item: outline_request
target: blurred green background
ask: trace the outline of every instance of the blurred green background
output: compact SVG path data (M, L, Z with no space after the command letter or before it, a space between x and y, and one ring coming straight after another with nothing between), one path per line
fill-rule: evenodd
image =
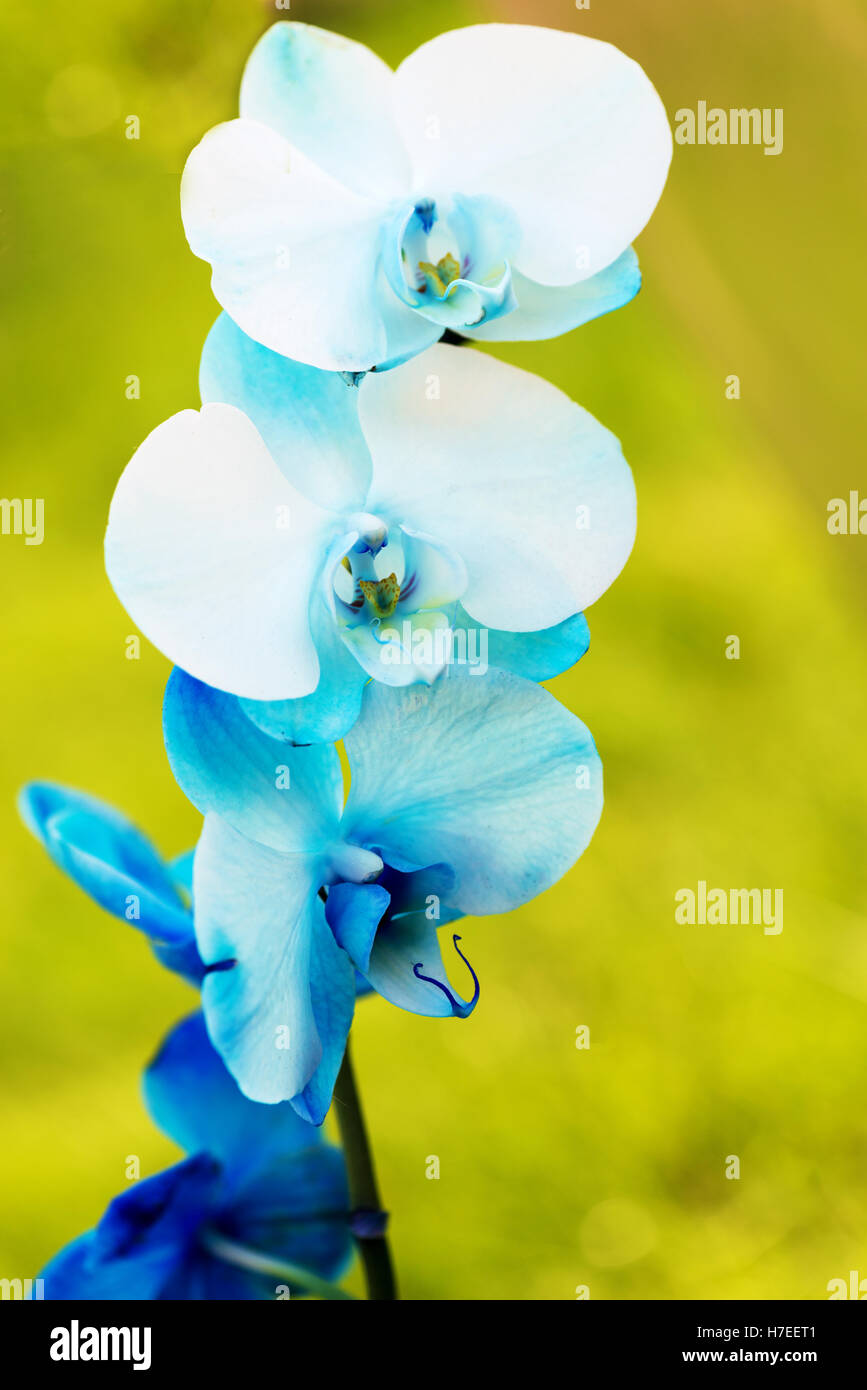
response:
M672 113L697 104L785 108L785 150L775 159L755 147L679 148L663 202L639 244L645 287L633 305L551 344L503 345L498 354L557 382L621 436L639 487L639 542L624 575L591 613L591 653L552 688L592 727L606 766L607 810L589 853L557 887L515 915L467 923L464 943L482 981L481 1005L467 1023L420 1020L373 999L358 1009L355 1050L405 1297L440 1299L572 1299L579 1284L594 1298L825 1298L828 1280L867 1268L867 939L865 935L865 538L827 534L827 500L867 486L863 459L864 155L858 127L867 53L867 20L861 0L595 1L587 12L564 0L415 7L378 0L294 0L290 15L255 0L100 0L83 6L5 7L0 33L7 60L0 216L3 496L45 497L45 544L0 536L3 595L0 817L0 1193L0 1276L26 1276L93 1220L123 1184L126 1155L140 1154L144 1174L172 1161L174 1148L152 1128L138 1096L139 1071L165 1032L196 996L160 968L136 933L102 914L53 868L16 820L12 797L25 779L44 776L85 788L125 808L168 854L194 842L198 819L170 778L159 731L166 661L145 642L140 662L124 659L130 625L102 573L101 540L111 492L132 450L166 415L196 403L197 355L214 315L208 267L188 253L179 219L178 180L185 156L208 126L235 114L240 69L258 33L277 17L307 20L364 40L393 64L438 30L485 18L550 24L612 40L644 64ZM784 888L785 928L677 926L673 894L702 880L724 887ZM140 116L141 140L123 138L127 115ZM125 399L127 375L141 377L141 400ZM741 400L726 400L725 378L741 377ZM724 658L730 634L741 638L740 661ZM440 1157L441 1179L425 1179L427 1156ZM724 1178L730 1154L741 1159L740 1181ZM590 1050L575 1049L578 1026L590 1026Z

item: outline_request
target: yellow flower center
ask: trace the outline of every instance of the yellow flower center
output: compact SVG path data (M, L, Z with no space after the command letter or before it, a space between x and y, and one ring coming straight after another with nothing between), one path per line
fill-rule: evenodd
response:
M449 285L460 277L460 264L451 253L448 253L435 264L425 261L419 261L419 268L425 276L426 287L434 289L439 296L444 296Z
M359 586L368 604L376 617L382 619L390 617L394 612L400 597L400 586L394 573L386 578L377 581L365 580L359 580Z

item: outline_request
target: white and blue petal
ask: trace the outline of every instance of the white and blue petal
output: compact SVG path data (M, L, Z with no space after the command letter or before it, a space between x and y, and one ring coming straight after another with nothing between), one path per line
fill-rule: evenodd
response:
M375 936L391 900L388 891L377 883L363 884L340 882L330 888L325 906L326 919L337 943L361 974L366 975Z
M550 628L586 608L605 591L626 562L634 540L636 518L635 485L616 438L550 383L479 352L439 345L394 372L368 375L359 387L359 414L375 465L368 511L400 517L403 527L431 534L462 557L469 577L462 605L477 623L510 632Z
M590 639L589 627L583 614L579 613L552 627L531 632L514 632L480 627L458 603L449 612L454 635L453 642L458 664L466 664L482 673L492 667L535 681L546 681L571 668L588 651Z
M467 584L467 569L462 557L449 547L430 535L412 531L407 526L401 526L401 546L403 553L403 571L397 611L415 612L421 610L442 609L465 592Z
M321 1048L321 1056L318 1066L303 1090L290 1101L300 1116L312 1125L321 1125L330 1107L335 1083L342 1062L353 1017L356 994L364 991L358 989L356 972L346 954L338 945L326 922L321 902L317 899L313 917L310 962L310 993L314 1021Z
M194 880L197 942L208 971L202 986L202 1000L209 1035L244 1094L261 1103L289 1100L305 1091L323 1057L323 1045L317 1029L310 984L316 916L323 911L316 894L323 880L322 859L314 854L285 854L241 836L217 815L208 814L196 853Z
M353 1013L356 990L355 970L327 927L318 891L323 885L347 877L362 880L381 871L383 862L375 853L341 842L337 819L342 798L342 777L337 753L332 746L292 747L268 736L242 713L239 702L175 672L167 690L164 720L170 762L183 790L207 816L196 852L193 887L197 942L207 972L201 992L209 1035L244 1092L256 1101L292 1100L300 1116L319 1125L327 1111Z
M393 72L378 56L361 44L321 28L294 22L279 22L270 27L256 45L246 65L241 88L240 115L271 127L333 178L358 194L389 199L409 190L412 175L408 155L393 119Z
M424 351L440 338L444 330L442 325L432 322L409 306L392 291L384 265L380 263L377 273L377 302L386 334L386 343L381 361L377 363L377 372L390 370Z
M377 992L394 1005L428 1017L468 1016L478 997L478 981L473 998L468 1004L452 989L442 961L437 926L453 921L461 914L447 905L454 883L454 874L447 865L434 865L414 871L400 873L386 866L381 883L364 885L341 883L330 889L325 913L336 937Z
M456 877L448 904L464 913L487 914L511 910L548 888L566 872L589 844L602 810L602 770L593 742L587 728L542 687L497 670L477 677L465 668L455 667L433 685L394 690L372 683L366 688L361 717L344 742L353 773L343 824L344 838L376 850L389 863L422 865L436 861L449 865ZM383 758L388 757L388 776L383 776Z
M379 260L383 202L358 195L327 174L270 127L249 119L237 119L212 128L190 155L181 182L181 209L187 239L194 253L212 265L212 291L220 304L248 335L275 351L328 371L367 371L390 355L387 330L380 309Z
M533 26L488 24L447 32L423 45L400 65L395 76L396 121L413 160L416 187L434 191L444 187L499 199L510 207L521 225L522 240L513 265L523 275L547 285L569 285L609 266L623 253L646 224L660 196L671 159L672 137L662 102L639 65L611 45L580 35ZM436 118L438 139L430 139L431 116Z
M452 987L442 959L441 948L436 923L426 919L423 913L416 913L399 920L387 922L378 934L372 952L366 976L376 991L394 1005L423 1016L432 1017L466 1017L473 1011L479 996L479 982L472 971L474 991L469 1001L465 1001ZM452 935L455 949L470 971L469 963L457 944L461 939L459 935Z
M633 299L641 287L641 275L636 254L630 246L609 266L589 278L567 286L542 285L513 270L512 279L516 306L507 318L492 319L461 330L464 336L483 342L534 340L551 338L568 332L596 318L622 307Z
M449 620L442 612L432 611L404 614L398 609L391 618L341 628L341 637L363 671L375 681L396 687L409 685L419 681L431 682L439 676L450 658Z
M214 324L204 345L200 366L200 389L203 403L219 402L237 407L252 421L282 473L299 492L325 508L342 511L360 511L369 486L371 461L358 419L356 387L347 384L340 374L321 370L277 354L248 337L225 313Z
M342 776L338 754L330 744L296 748L269 736L248 719L236 698L217 691L176 669L170 678L164 699L163 722L165 745L172 771L182 790L202 813L216 812L240 833L271 847L291 853L320 851L333 841L342 805ZM197 916L200 905L194 889Z
M280 471L251 421L232 405L208 404L200 412L184 411L158 426L138 449L120 479L111 506L105 545L106 567L114 589L138 627L173 661L207 683L253 699L279 699L309 694L319 682L319 665L309 626L309 602L337 524L334 515L303 496Z
M319 659L320 673L319 683L313 694L294 700L266 702L240 700L243 711L257 726L272 737L296 744L339 742L353 725L360 711L362 692L369 676L341 638L332 608L317 590L311 601L310 626Z
M440 293L433 289L418 306L418 312L442 330L449 329L463 333L465 328L474 328L508 315L515 303L511 282L511 273L506 267L497 280L487 284L480 284L461 278L453 281Z

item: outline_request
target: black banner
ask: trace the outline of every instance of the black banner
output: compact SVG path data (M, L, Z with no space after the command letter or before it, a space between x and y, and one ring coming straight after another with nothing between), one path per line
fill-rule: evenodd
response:
M578 1302L568 1307L527 1302L449 1304L437 1318L436 1328L415 1303L394 1306L390 1315L370 1308L355 1314L304 1300L269 1303L82 1303L6 1302L0 1305L0 1324L5 1366L16 1363L19 1376L35 1370L55 1376L138 1373L251 1373L270 1363L284 1367L287 1378L294 1376L290 1350L302 1346L329 1370L342 1358L367 1375L376 1366L396 1372L399 1364L415 1378L459 1369L475 1374L526 1347L539 1359L540 1370L566 1355L577 1377L592 1367L595 1379L603 1372L693 1370L700 1374L709 1367L807 1368L824 1375L860 1365L865 1335L864 1315L839 1306L839 1302ZM387 1339L395 1333L401 1338L391 1356ZM503 1306L512 1306L506 1329L502 1321ZM353 1319L346 1330L341 1319Z

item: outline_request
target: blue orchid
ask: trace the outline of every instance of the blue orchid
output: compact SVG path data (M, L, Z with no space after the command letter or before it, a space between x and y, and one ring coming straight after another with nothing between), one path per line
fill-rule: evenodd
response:
M213 128L193 151L184 170L181 201L186 234L194 254L211 263L213 294L246 333L281 354L330 370L362 371L396 364L426 349L448 329L482 340L553 337L631 300L641 283L632 241L646 224L662 192L672 154L672 136L662 103L640 66L608 43L536 26L485 24L445 33L420 47L393 72L365 46L320 29L287 21L272 26L252 51L241 84L240 118Z
M436 928L468 914L506 913L548 888L574 863L589 842L603 807L601 766L588 729L540 686L500 671L480 677L456 666L434 686L391 688L371 682L365 689L360 717L345 741L352 785L344 807L339 754L329 745L294 747L273 739L247 718L239 701L175 670L164 703L164 734L170 763L181 788L206 818L193 863L197 942L208 971L201 990L209 1034L244 1092L257 1101L290 1101L304 1118L319 1124L328 1108L352 1019L354 967L392 1004L429 1017L467 1017L479 995L465 1001L453 990L443 965Z
M343 1156L287 1105L261 1106L243 1097L208 1039L201 1013L183 1020L170 1034L144 1076L144 1098L155 1123L191 1156L169 1169L142 1180L111 1202L96 1228L71 1242L42 1270L45 1298L64 1300L247 1300L274 1297L278 1285L294 1292L336 1293L329 1284L345 1267L351 1254L351 1219Z
M358 386L262 349L222 315L205 344L201 367L202 411L184 411L159 426L138 450L117 484L105 542L108 577L134 621L173 661L198 679L250 701L246 712L268 732L294 742L336 741L353 725L367 678L393 685L434 680L449 663L494 664L538 680L557 674L583 655L589 638L583 610L603 593L627 562L636 529L633 479L616 438L552 385L476 351L440 345L392 373L367 375Z
M27 784L19 795L18 806L22 819L56 864L105 910L135 927L146 936L160 962L196 985L205 973L197 948L190 905L192 882L192 850L167 863L150 842L121 812L95 797L52 782L40 781Z
M26 825L47 850L53 861L105 910L143 932L160 963L198 987L206 971L196 945L192 908L193 849L166 863L148 839L122 813L100 799L65 786L45 781L28 783L19 794L18 809ZM356 997L373 993L370 984L356 973Z

